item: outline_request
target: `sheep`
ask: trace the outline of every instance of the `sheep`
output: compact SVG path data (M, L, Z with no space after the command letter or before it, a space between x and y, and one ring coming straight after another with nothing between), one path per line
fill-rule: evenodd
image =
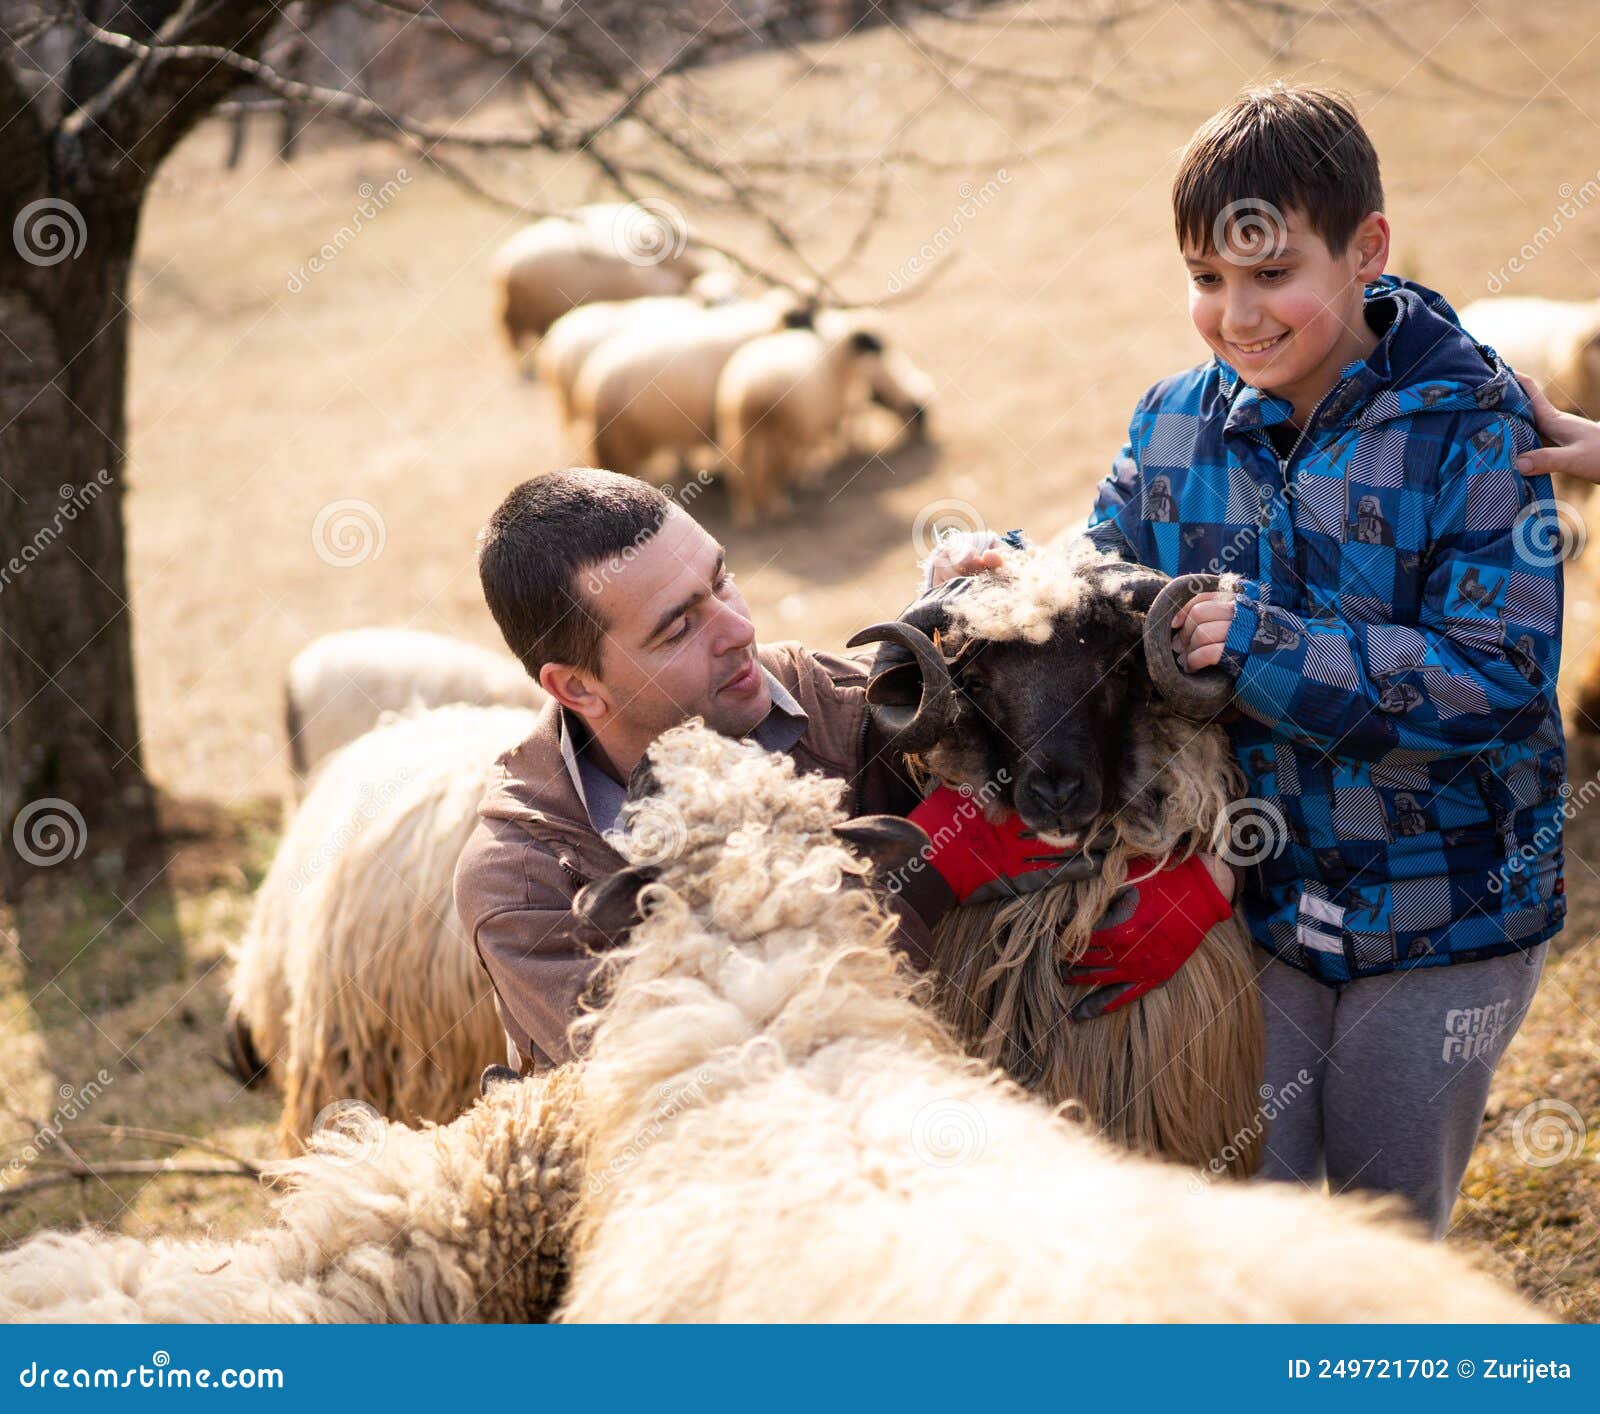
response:
M844 821L841 781L797 775L793 762L689 724L659 737L629 797L627 831L618 846L630 867L590 890L582 907L609 931L644 913L607 961L598 1008L574 1026L582 1070L573 1115L584 1142L586 1174L574 1213L563 1321L1236 1321L1537 1320L1531 1308L1447 1251L1380 1220L1383 1203L1310 1194L1290 1185L1210 1185L1184 1170L1118 1150L968 1055L927 1004L926 985L890 951L891 921L872 891L848 887L867 870L866 841L882 877L927 839L903 820Z
M1251 945L1237 917L1218 925L1170 983L1104 1018L1075 1022L1071 1012L1086 990L1063 983L1059 967L1077 958L1136 857L1178 861L1206 848L1225 827L1240 780L1223 731L1187 719L1213 715L1228 699L1227 679L1186 677L1170 657L1170 619L1179 601L1198 588L1105 556L1080 538L1059 546L1007 552L1000 569L924 598L896 622L863 629L849 644L880 643L868 699L893 744L929 776L969 793L995 817L1013 808L1043 839L1064 846L1091 839L1107 852L1102 874L1015 899L957 908L935 930L938 1005L973 1051L1053 1102L1080 1102L1105 1134L1134 1149L1201 1165L1222 1154L1235 1175L1251 1173L1260 1160L1261 1126L1255 1121L1266 1046Z
M843 450L846 414L861 391L898 414L917 436L921 434L929 398L929 381L903 356L888 351L881 336L858 313L833 310L817 314L814 329L788 329L749 341L728 359L717 384L716 428L725 459L733 519L741 527L788 509L788 487L801 477L814 481Z
M396 1119L449 1120L471 1101L482 1069L506 1056L505 1037L494 1010L491 989L455 912L451 879L496 759L531 734L536 714L523 708L451 706L393 720L355 740L328 761L290 823L256 897L230 985L228 1039L236 1070L247 1079L271 1078L284 1094L281 1140L290 1151L309 1136L321 1111L339 1099L359 1099Z
M231 1241L156 1239L89 1233L45 1233L0 1256L0 1322L311 1323L523 1322L548 1320L560 1301L566 1276L567 1226L582 1163L581 1138L572 1124L573 1073L567 1070L517 1084L501 1084L452 1125L414 1130L351 1108L319 1133L309 1154L268 1165L269 1176L291 1187L276 1203L276 1221L262 1231Z
M573 388L586 361L605 341L626 330L685 320L699 309L728 301L721 299L695 297L704 280L712 279L716 272L696 280L688 295L598 302L578 306L560 317L548 329L533 358L539 382L550 391L562 422L571 422Z
M1563 301L1530 297L1502 297L1477 300L1460 311L1460 323L1477 341L1491 346L1515 371L1535 378L1558 408L1600 420L1600 301Z
M584 206L569 214L544 218L516 233L499 248L492 269L501 294L502 322L513 352L520 356L525 347L541 338L555 320L574 307L594 301L680 295L695 278L719 262L713 255L695 246L676 214L660 212L643 203Z
M1214 1187L1110 1146L969 1055L927 1004L927 986L890 950L891 919L862 876L901 867L924 837L905 821L843 819L843 784L691 723L659 737L630 792L620 850L629 865L582 896L591 919L618 932L590 1012L574 1025L578 1060L550 1073L497 1085L452 1125L421 1130L370 1119L319 1134L310 1153L273 1169L291 1187L272 1229L228 1244L46 1234L0 1256L0 1317L8 1320L595 1321L909 1320L1196 1321L1536 1321L1539 1315L1449 1250L1411 1237L1371 1202L1310 1195L1288 1186Z
M767 297L688 313L682 318L622 332L600 345L583 365L571 395L571 427L590 464L642 476L665 475L660 459L670 456L674 472L680 461L715 443L716 382L729 356L748 341L810 317L780 291Z
M457 703L538 708L546 695L515 659L447 636L410 629L370 627L330 633L314 640L293 657L286 674L284 718L297 793L313 769L336 749L371 729L385 712L434 707Z

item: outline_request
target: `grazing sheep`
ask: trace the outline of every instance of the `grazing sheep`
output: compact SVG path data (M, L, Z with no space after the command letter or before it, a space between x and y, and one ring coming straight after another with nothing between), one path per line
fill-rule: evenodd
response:
M810 316L796 309L789 297L778 291L769 297L686 313L682 318L624 331L602 343L583 365L572 393L571 426L590 464L642 476L666 476L683 460L715 444L716 383L728 358L743 344Z
M502 321L513 351L519 354L571 308L595 301L678 295L714 262L707 253L694 247L686 230L679 223L641 203L583 206L570 214L538 220L503 243L494 260L494 275L502 295Z
M563 423L571 421L573 388L587 359L608 340L623 331L684 320L713 301L700 302L689 296L676 296L599 302L578 306L553 322L539 346L534 360L539 382L551 392Z
M0 1256L0 1322L323 1323L518 1322L549 1320L565 1282L566 1225L581 1171L582 1149L571 1119L572 1071L521 1083L495 1086L480 1104L449 1126L413 1130L350 1111L318 1135L310 1154L269 1166L292 1190L277 1201L277 1222L258 1234L232 1241L144 1240L85 1232L43 1234Z
M1460 311L1460 321L1475 340L1491 346L1515 371L1535 378L1557 408L1600 420L1600 301L1565 301L1528 297L1503 297L1477 300Z
M1045 840L1064 846L1091 839L1108 854L1100 877L1059 883L1023 898L955 908L935 931L939 1005L973 1052L1054 1103L1076 1100L1107 1135L1134 1149L1202 1165L1222 1157L1240 1175L1259 1162L1262 1127L1258 1118L1265 1043L1251 944L1237 917L1216 926L1171 982L1116 1012L1079 1023L1070 1014L1087 989L1064 983L1060 967L1078 958L1136 857L1177 861L1212 846L1239 780L1222 730L1187 719L1212 715L1227 701L1227 682L1181 674L1170 654L1170 620L1178 604L1198 589L1097 553L1086 540L1007 554L999 570L926 597L896 622L863 630L850 643L881 642L868 697L895 746L944 784L968 791L997 817L1012 809Z
M904 821L844 822L843 785L694 724L664 734L631 796L623 853L632 864L584 900L595 919L632 920L640 885L647 915L610 959L602 1010L577 1024L580 1062L531 1080L500 1085L451 1126L414 1132L377 1121L319 1135L311 1154L276 1168L294 1187L267 1233L227 1244L48 1234L0 1256L0 1317L11 1320L505 1321L556 1318L569 1321L1040 1320L1065 1321L1534 1321L1538 1314L1449 1251L1384 1225L1374 1205L1310 1195L1288 1186L1214 1187L1108 1146L968 1056L926 1006L925 987L890 950L891 922L873 894L848 886L869 868L846 841L899 868L923 837ZM661 798L639 798L651 775Z
M723 369L717 387L716 431L724 454L733 519L741 527L788 510L788 488L799 479L815 480L846 448L846 416L860 396L869 396L898 413L917 435L922 431L929 395L928 380L902 355L890 354L880 334L855 312L825 311L816 316L814 329L789 329L754 339L734 352Z
M530 735L536 715L523 708L451 706L392 721L357 739L328 760L286 831L253 906L231 986L229 1044L242 1075L270 1075L285 1095L281 1135L288 1150L308 1138L323 1107L344 1099L363 1100L385 1115L406 1121L451 1119L473 1099L483 1066L505 1059L505 1042L488 983L456 914L452 887L454 864L472 829L494 760Z
M293 657L286 676L285 718L292 768L299 787L316 765L340 747L373 728L385 712L410 711L458 703L538 708L546 697L524 668L509 656L439 634L399 628L362 628L327 634L316 639Z
M901 864L922 836L902 820L842 825L842 782L796 774L793 762L692 725L668 732L649 750L658 797L635 802L622 852L633 866L593 890L586 904L596 919L625 917L642 882L646 915L611 961L604 1008L577 1024L582 1082L574 1107L587 1158L563 1321L1240 1321L1537 1320L1529 1305L1472 1270L1459 1255L1379 1223L1373 1204L1311 1195L1289 1185L1208 1185L1178 1168L1114 1149L969 1057L926 1007L925 986L889 950L890 923L872 893L846 886L866 867L845 843L877 834L879 865Z

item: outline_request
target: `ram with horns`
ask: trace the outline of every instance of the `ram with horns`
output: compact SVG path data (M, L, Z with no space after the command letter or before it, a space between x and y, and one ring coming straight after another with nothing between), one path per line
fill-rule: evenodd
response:
M1217 576L1168 577L1102 554L1084 539L1059 546L1007 551L989 573L956 579L925 595L897 620L861 630L850 645L878 643L868 699L893 746L927 777L972 797L995 819L1014 811L1045 846L1084 849L1103 862L1090 877L1058 877L1040 890L968 904L947 914L936 931L937 1004L971 1051L1053 1102L1076 1102L1107 1135L1134 1149L1241 1175L1259 1162L1264 1033L1250 944L1238 919L1219 922L1167 984L1101 1016L1072 970L1119 891L1152 871L1208 851L1226 833L1239 779L1217 717L1227 707L1232 687L1219 669L1191 675L1179 667L1172 651L1171 617L1194 594L1218 587Z

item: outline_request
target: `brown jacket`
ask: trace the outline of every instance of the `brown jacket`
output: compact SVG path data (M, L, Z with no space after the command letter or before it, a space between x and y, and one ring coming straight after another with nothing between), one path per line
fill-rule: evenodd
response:
M566 1034L596 964L594 953L608 941L573 915L570 902L583 885L621 868L624 862L595 830L560 749L559 706L552 700L541 711L531 736L497 762L479 811L480 819L458 862L453 886L457 910L493 986L512 1064L523 1070L561 1063L571 1057ZM799 767L851 782L844 806L849 814L906 813L919 797L900 771L898 757L884 749L865 709L866 660L809 651L795 642L760 646L758 660L789 690L807 716L805 731L789 753ZM928 930L910 906L898 904L901 945L917 965L925 967L931 946Z

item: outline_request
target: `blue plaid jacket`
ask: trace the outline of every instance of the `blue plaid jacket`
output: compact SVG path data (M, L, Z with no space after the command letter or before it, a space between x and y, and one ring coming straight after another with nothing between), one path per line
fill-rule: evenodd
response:
M1521 477L1513 457L1537 443L1526 398L1501 360L1472 343L1441 296L1389 277L1367 290L1367 320L1382 338L1371 358L1348 365L1282 462L1266 430L1291 417L1290 404L1249 386L1221 359L1157 383L1136 406L1126 446L1099 490L1088 533L1102 548L1169 573L1235 571L1239 598L1223 656L1245 714L1228 729L1248 786L1270 828L1234 844L1261 858L1244 893L1244 912L1257 943L1330 984L1400 969L1482 958L1530 947L1559 931L1564 915L1565 746L1556 698L1563 586L1549 479Z

